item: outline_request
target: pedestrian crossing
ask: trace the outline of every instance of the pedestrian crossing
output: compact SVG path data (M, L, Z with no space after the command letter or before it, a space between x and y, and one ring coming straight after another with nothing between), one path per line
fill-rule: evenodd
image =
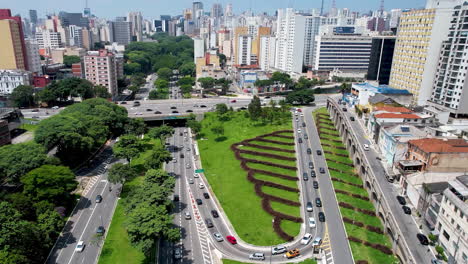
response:
M333 260L331 244L329 235L328 231L328 227L326 225L325 229L323 241L321 245L321 248L324 254L325 259L327 264L333 264Z
M96 176L87 177L81 181L84 187L84 189L81 194L82 196L86 196L88 193L92 188L97 181L98 183L99 175L94 175ZM84 183L84 181L87 181L87 183Z
M193 196L191 191L189 189L189 193L190 199L194 214L194 218L196 222L196 226L202 253L203 261L204 264L211 264L213 263L211 253L211 249L209 237L209 233L208 232L205 224L199 212Z

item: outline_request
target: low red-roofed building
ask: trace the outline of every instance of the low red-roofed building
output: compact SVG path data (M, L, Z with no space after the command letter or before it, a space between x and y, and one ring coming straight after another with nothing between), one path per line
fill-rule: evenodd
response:
M392 113L410 113L413 112L409 109L405 107L401 107L387 106L377 106L372 110L375 112L380 111Z

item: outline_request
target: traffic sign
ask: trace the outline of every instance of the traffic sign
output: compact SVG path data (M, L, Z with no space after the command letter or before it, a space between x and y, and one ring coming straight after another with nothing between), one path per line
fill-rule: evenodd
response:
M204 173L204 169L197 169L196 168L195 173Z

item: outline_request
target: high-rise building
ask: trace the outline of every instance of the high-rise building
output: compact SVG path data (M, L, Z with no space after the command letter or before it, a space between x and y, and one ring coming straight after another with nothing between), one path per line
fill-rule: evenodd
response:
M193 38L194 44L194 61L196 64L197 58L201 58L204 57L205 53L205 43L203 39L199 38Z
M468 26L465 21L468 21L468 8L465 4L461 6L457 6L452 14L452 18L450 24L449 32L442 44L442 48L440 49L439 58L431 95L430 102L450 113L455 116L461 115L468 115L468 83L467 79L468 69L468 57L465 51L468 47L468 38L466 29ZM435 54L430 55L435 56Z
M201 2L193 2L192 13L192 18L194 22L194 25L196 29L200 28L201 21L200 20L203 15L203 3Z
M117 21L117 18L116 21L108 23L113 26L111 32L112 30L113 41L123 45L127 45L132 41L132 37L131 28L132 23L124 21Z
M231 5L230 3L226 5L225 12L225 16L233 16L233 10L232 3Z
M381 36L379 37L373 37L370 57L367 75L367 80L374 80L378 81L382 85L388 85L389 83L391 69L393 58L394 51L396 40L396 36Z
M127 16L127 22L131 22L131 32L132 40L135 41L142 41L143 37L142 33L143 31L143 20L141 12L129 12Z
M407 90L413 94L413 104L422 105L426 105L427 100L430 99L436 71L439 63L438 56L433 56L439 53L443 41L447 36L449 30L449 26L454 4L454 0L439 0L439 5L445 8L434 8L403 12L400 18L400 25L398 30L389 85L394 88ZM432 0L428 0L428 7L437 6L432 4ZM448 8L447 2L452 2L452 8Z
M86 17L82 17L84 16L80 13L71 13L63 12L63 11L59 13L59 18L61 21L63 26L67 26L74 25L85 28L89 28L89 19Z
M117 84L117 73L115 55L107 50L103 49L98 51L89 51L87 55L84 58L84 64L85 78L89 81L96 85L101 85L107 88L109 93L111 94L113 98L118 95Z
M27 57L26 47L24 41L24 36L21 17L19 16L12 16L10 9L0 9L0 58L2 58L0 61L0 69L19 69L28 70Z
M68 28L69 30L70 42L69 40L70 46L72 46L82 48L83 46L83 35L82 28L74 25L70 25Z
M35 74L39 76L43 75L42 74L42 72L41 61L39 51L39 46L36 40L31 38L27 39L25 39L25 43L26 47L27 55L29 70L30 71Z
M271 67L275 66L274 65L275 58L276 42L276 38L271 36L262 36L260 39L260 53L259 62L260 68L264 71L269 71Z
M36 39L40 49L54 49L63 47L60 33L47 30L42 30L44 31L40 31L36 32Z
M239 27L234 29L233 49L234 53L232 59L234 65L245 66L258 65L259 61L258 60L260 56L260 38L263 36L271 36L271 28L252 25L247 26Z
M37 12L36 10L29 10L29 12L30 22L34 24L37 24L38 21Z
M219 3L213 3L211 11L211 16L215 18L219 18L223 16L223 9L221 4Z
M399 24L400 17L402 13L402 10L400 9L392 9L390 12L390 19L389 26L392 30L392 28L397 28Z

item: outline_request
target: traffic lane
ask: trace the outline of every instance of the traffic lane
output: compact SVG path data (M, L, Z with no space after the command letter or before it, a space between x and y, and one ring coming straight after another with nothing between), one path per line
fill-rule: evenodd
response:
M329 234L333 255L334 263L349 263L353 258L348 241L344 225L342 220L333 186L326 161L323 150L321 146L319 136L312 115L312 109L308 108L305 111L305 116L309 122L306 122L306 126L309 136L309 142L312 148L312 152L315 157L316 167L323 167L327 173L323 174L319 172L317 176L321 190L320 191L322 195L322 207L324 212ZM316 150L322 150L322 155L320 156L316 155Z

